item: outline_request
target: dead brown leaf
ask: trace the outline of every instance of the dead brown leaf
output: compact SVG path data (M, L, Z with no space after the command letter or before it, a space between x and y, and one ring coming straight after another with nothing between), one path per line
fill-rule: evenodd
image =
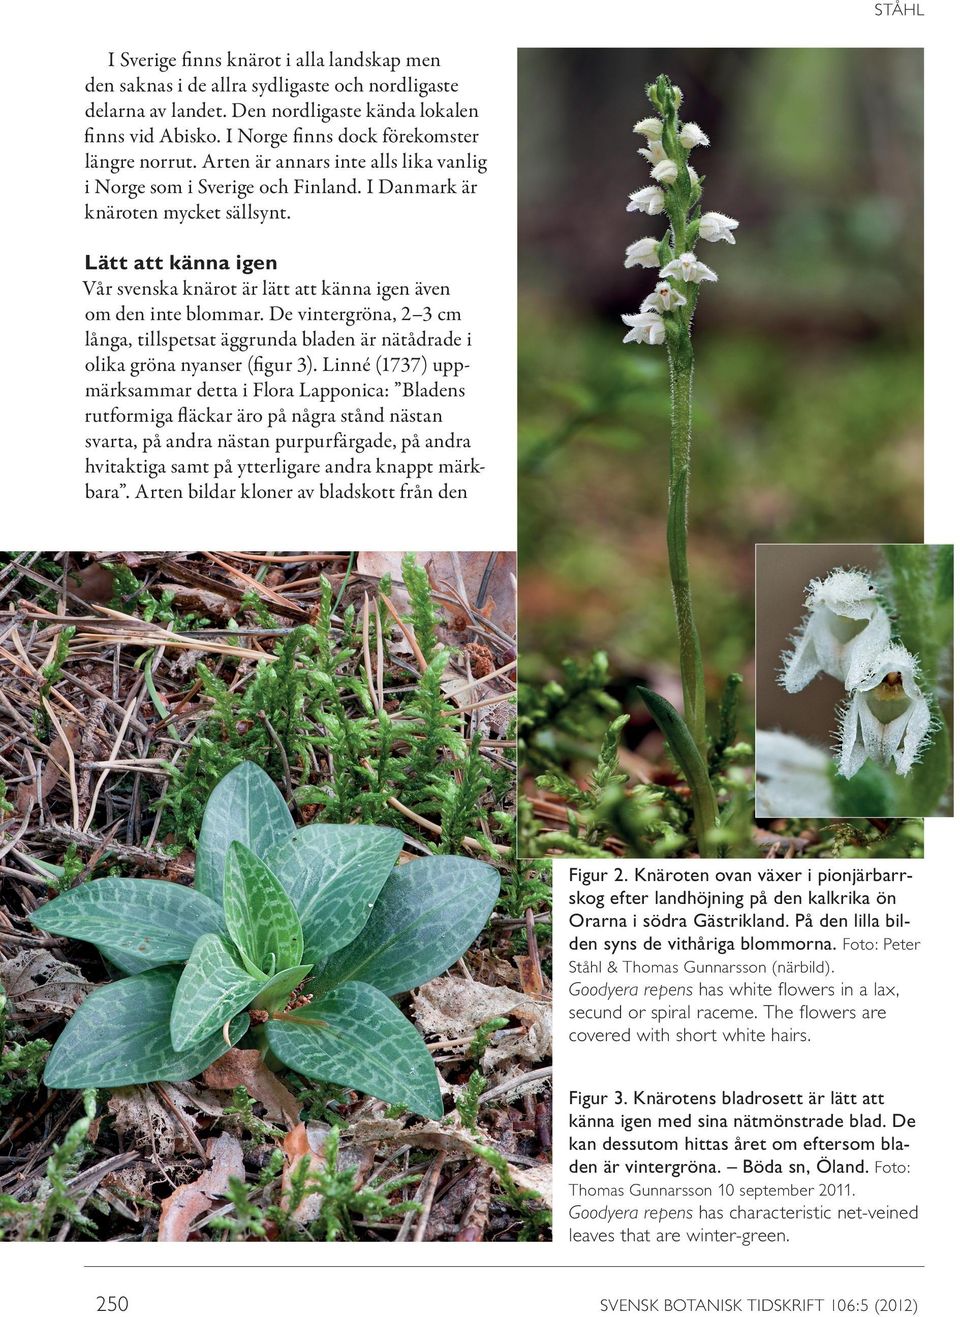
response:
M230 1178L244 1179L243 1155L241 1145L232 1135L224 1133L216 1139L207 1140L206 1151L211 1165L192 1183L179 1186L162 1204L157 1239L162 1242L183 1242L187 1240L194 1221L214 1206L216 1200L226 1192Z
M300 1104L279 1079L265 1064L259 1050L233 1048L203 1072L202 1082L214 1089L232 1089L242 1085L255 1100L263 1105L268 1119L281 1120L289 1127L297 1126L299 1120Z
M305 1155L309 1158L311 1171L321 1168L325 1159L324 1144L331 1130L328 1126L315 1122L297 1124L286 1136L283 1143L285 1162L282 1178L281 1204L287 1206L292 1172ZM366 1179L373 1167L376 1152L372 1146L342 1146L338 1147L337 1170L354 1168L357 1188ZM293 1212L293 1219L301 1224L309 1223L318 1217L322 1201L320 1194L313 1194L306 1197Z
M523 1026L522 1032L509 1034L491 1042L483 1058L483 1069L488 1072L501 1072L511 1060L519 1058L532 1063L539 1062L551 1053L552 1043L551 1009L548 1003L504 987L493 987L476 981L452 977L441 977L426 984L413 996L413 1014L423 1033L451 1039L461 1037L497 1016L513 1017Z
M69 782L69 757L64 744L59 736L51 741L48 755L39 779L39 786L35 780L18 786L16 794L17 809L21 815L25 815L37 804L40 797L45 800L53 792L60 781ZM76 750L81 740L82 733L80 728L65 715L60 721L71 750Z
M76 966L60 960L43 948L26 948L11 959L0 961L0 978L11 1006L16 1013L26 1015L47 1015L70 1016L82 1002L90 986Z
M513 636L516 631L516 595L513 579L516 570L515 555L508 552L463 552L458 555L459 565L468 604L476 611L490 617L504 631ZM417 564L425 568L434 587L452 597L456 594L457 574L452 554L441 552L423 552L416 555ZM358 574L379 578L388 574L394 582L402 583L402 553L360 552L357 561ZM453 629L459 629L457 611L454 606L446 606ZM485 573L487 578L482 604L477 602Z
M548 1209L552 1209L552 1166L545 1163L540 1163L525 1168L511 1167L512 1176L518 1186L536 1193Z
M164 1157L195 1150L196 1119L189 1109L190 1103L186 1094L172 1085L167 1088L166 1095L175 1111L161 1101L152 1087L140 1085L116 1090L107 1102L108 1111L113 1115L116 1132L139 1150Z

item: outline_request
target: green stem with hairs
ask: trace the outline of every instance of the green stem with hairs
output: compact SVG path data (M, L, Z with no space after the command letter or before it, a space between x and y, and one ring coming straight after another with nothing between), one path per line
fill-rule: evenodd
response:
M707 752L704 675L699 638L694 616L687 547L688 508L692 450L691 406L692 400L693 362L689 337L684 335L676 351L672 345L669 354L672 408L667 526L668 559L679 646L680 668L685 717L695 744L705 759Z

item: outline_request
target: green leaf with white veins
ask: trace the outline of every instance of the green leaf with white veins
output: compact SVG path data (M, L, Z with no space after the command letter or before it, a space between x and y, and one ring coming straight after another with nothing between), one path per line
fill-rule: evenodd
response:
M283 796L268 775L252 762L243 762L227 774L213 791L206 806L196 852L195 879L196 888L217 902L221 902L226 858L231 843L238 840L259 856L295 832L295 825Z
M229 947L218 934L206 934L197 941L178 983L170 1017L170 1035L176 1052L182 1052L213 1032L222 1029L223 1024L251 1002L260 990L263 980L248 973L237 962Z
M499 895L500 879L496 870L481 862L453 856L440 856L417 860L395 869L383 888L370 917L358 937L329 959L317 979L321 991L348 980L361 980L392 996L417 986L444 972L465 952L484 926Z
M320 824L307 826L269 850L264 861L285 887L298 913L304 932L304 957L318 964L356 937L369 917L380 892L393 869L404 840L398 830L373 826Z
M386 996L365 982L344 983L321 999L265 1025L269 1048L282 1063L306 1077L357 1089L387 1102L400 1104L424 1116L440 1120L443 1109L436 1067L418 1031Z
M143 969L187 960L199 935L224 931L223 914L211 900L192 889L159 880L106 877L90 881L41 906L30 916L33 923L44 931L94 944L107 956L125 968L130 964Z
M209 1035L189 1049L178 1053L173 1046L170 1033L170 1015L179 978L179 970L167 967L110 983L90 994L75 1013L51 1051L45 1067L44 1082L51 1088L117 1087L161 1081L177 1082L193 1078L226 1052L245 1033L249 1018L243 1014L231 1022L229 1045L220 1033Z
M270 976L279 971L299 965L303 957L303 934L297 913L283 886L262 860L240 842L233 842L228 850L224 875L223 904L227 929L246 966L252 973Z

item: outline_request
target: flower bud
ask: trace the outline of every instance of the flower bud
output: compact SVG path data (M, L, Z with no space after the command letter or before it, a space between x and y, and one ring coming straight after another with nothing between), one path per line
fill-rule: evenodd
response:
M662 134L663 126L662 121L658 118L654 117L650 117L637 122L634 126L633 132L645 135L650 140L659 140Z
M735 245L735 239L731 231L739 227L739 221L717 212L707 212L701 216L699 224L699 237L709 242L724 241Z
M651 176L658 182L670 185L676 182L678 175L678 167L676 163L669 159L664 159L655 165L651 172Z
M649 186L629 195L629 203L626 208L628 212L640 211L652 216L662 213L664 209L665 198L662 190L655 186Z
M659 265L659 241L651 237L647 237L638 240L628 246L626 252L625 267L641 266L645 268L653 268Z
M709 138L695 122L690 122L683 125L678 135L681 145L688 150L698 146L709 146Z

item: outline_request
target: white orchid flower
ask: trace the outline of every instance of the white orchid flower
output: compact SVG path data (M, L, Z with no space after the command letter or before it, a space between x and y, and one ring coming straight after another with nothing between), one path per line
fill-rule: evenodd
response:
M709 138L695 122L689 122L683 125L678 135L678 139L683 147L688 150L701 146L709 146Z
M854 688L869 669L876 655L891 643L891 625L878 594L876 585L867 573L860 571L835 570L823 580L815 579L808 585L805 607L810 613L795 639L793 651L786 656L780 682L789 693L797 693L806 687L821 671L842 682L848 691Z
M638 154L645 158L652 167L658 164L667 160L667 154L659 140L654 139L650 141L648 147L638 149Z
M653 311L659 314L672 311L680 306L685 305L687 301L686 297L672 287L669 282L664 281L657 284L654 292L648 295L641 305L641 312Z
M739 227L739 221L717 212L708 212L701 216L699 224L699 237L709 242L724 241L735 245L735 239L731 231Z
M678 165L672 160L668 159L664 159L655 165L650 174L656 182L670 185L676 182L678 175Z
M638 211L654 216L663 212L665 203L665 196L662 190L655 186L651 185L630 194L629 203L626 208L627 212Z
M857 685L843 714L840 739L839 772L844 778L852 778L869 758L883 765L893 762L897 775L905 776L918 759L927 741L932 721L930 707L919 685L917 660L901 645L891 645L875 655L871 666Z
M830 818L836 814L831 779L832 759L826 751L791 734L758 729L755 734L755 762L756 766L755 813L759 818L791 817L814 818Z
M659 118L651 117L639 121L634 125L633 132L644 135L650 140L658 140L662 137L663 123Z
M659 264L659 241L653 237L640 238L626 248L625 268L631 268L638 265L645 268L653 268Z
M699 283L703 281L716 282L718 277L714 271L704 263L699 261L692 252L686 252L671 261L660 270L661 279L672 278L678 278L686 282Z
M632 315L622 315L623 322L629 327L629 331L623 340L624 343L635 342L657 346L664 343L666 330L664 322L660 315L652 311L643 311Z

